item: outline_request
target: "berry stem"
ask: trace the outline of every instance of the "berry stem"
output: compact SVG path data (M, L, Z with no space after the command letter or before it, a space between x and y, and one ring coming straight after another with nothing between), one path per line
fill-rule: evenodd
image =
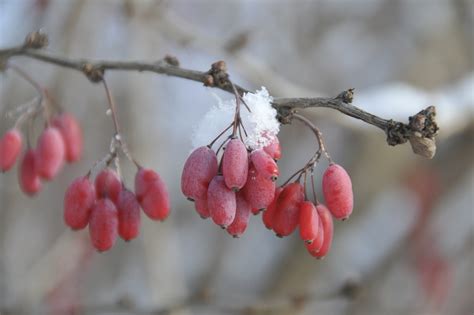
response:
M293 117L302 122L308 127L312 130L317 139L319 149L318 151L323 153L330 163L334 163L333 162L330 156L325 147L324 141L323 140L321 131L309 120L305 117L299 114L295 113L294 112Z
M227 127L220 133L219 134L216 138L214 138L208 146L209 148L213 148L212 147L217 140L226 132L232 127L233 127L233 124L231 124Z

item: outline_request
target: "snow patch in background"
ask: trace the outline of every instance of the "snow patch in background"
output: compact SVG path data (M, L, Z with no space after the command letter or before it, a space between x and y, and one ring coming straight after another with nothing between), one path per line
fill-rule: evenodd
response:
M244 101L250 107L250 114L243 104L241 104L241 118L248 135L245 141L246 145L253 149L261 148L269 144L279 131L280 125L276 118L277 112L271 105L273 99L269 94L266 88L264 87L254 93L245 93L243 97ZM211 93L217 99L217 105L213 106L205 115L194 130L192 138L192 144L193 148L209 144L217 135L230 125L233 120L236 104L235 98L229 99L223 101L216 93ZM230 130L225 134L231 134Z

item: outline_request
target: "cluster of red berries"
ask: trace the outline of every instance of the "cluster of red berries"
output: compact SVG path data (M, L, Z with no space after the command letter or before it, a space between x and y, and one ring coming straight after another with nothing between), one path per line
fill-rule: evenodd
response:
M308 251L314 256L320 258L326 255L331 245L333 234L333 217L340 219L347 219L353 210L353 197L351 181L345 170L339 165L332 163L324 173L322 185L327 208L323 204L313 203L306 198L305 187L298 180L278 188L275 183L279 174L279 170L276 162L281 156L281 150L278 139L275 137L271 144L261 149L248 151L244 143L238 138L233 138L228 141L219 164L217 154L208 146L202 146L193 151L185 163L181 179L181 188L184 195L195 204L195 209L202 218L211 217L214 222L234 237L238 237L243 234L249 222L250 212L256 215L264 210L262 217L265 226L274 231L278 237L289 236L299 225L301 238L305 241Z
M74 180L67 189L64 200L64 219L66 224L74 230L84 229L88 224L92 244L99 251L106 251L114 245L118 235L127 242L139 236L141 222L140 213L140 206L150 219L164 221L170 213L169 195L165 184L157 173L150 169L139 167L135 177L135 193L127 189L117 173L109 167L99 171L93 184L90 179L90 173Z
M20 163L19 174L18 178L20 187L25 194L32 196L39 192L42 188L42 180L49 181L53 179L59 173L63 166L65 161L71 163L79 160L82 152L83 142L82 131L79 124L73 115L66 113L62 113L52 118L47 125L38 138L36 148L31 148L28 144ZM16 127L6 132L0 140L0 171L5 172L11 169L21 154L23 143L23 138L19 129Z

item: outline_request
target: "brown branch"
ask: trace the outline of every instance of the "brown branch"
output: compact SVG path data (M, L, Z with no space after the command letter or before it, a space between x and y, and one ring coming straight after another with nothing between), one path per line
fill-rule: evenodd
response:
M155 62L131 61L116 61L77 59L73 59L37 50L45 46L47 42L42 34L35 36L30 35L22 46L0 49L0 68L12 57L21 56L33 59L82 72L93 82L100 82L105 71L112 70L151 72L200 82L207 86L218 88L233 94L233 89L224 61L215 62L209 71L205 72L188 69L180 67L177 59L169 56ZM438 130L435 114L435 108L431 106L409 118L409 124L381 118L365 111L351 104L353 97L354 89L349 89L332 98L275 98L273 106L277 109L281 123L291 123L294 113L299 110L318 107L334 109L346 115L363 121L368 124L378 127L386 133L388 144L393 146L410 141L414 152L428 158L433 158L436 149L435 140ZM234 84L239 94L249 92L246 88Z

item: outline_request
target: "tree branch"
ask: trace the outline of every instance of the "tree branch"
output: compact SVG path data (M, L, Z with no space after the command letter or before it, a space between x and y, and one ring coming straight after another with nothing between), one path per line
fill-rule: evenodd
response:
M82 72L93 82L101 82L105 71L112 70L137 71L142 72L146 71L200 82L207 86L218 88L233 94L233 89L224 61L215 62L209 71L205 72L183 68L179 66L179 62L175 57L169 56L155 62L131 61L116 61L77 59L73 59L38 50L47 44L47 37L43 34L35 32L29 35L22 46L0 49L0 70L11 57L21 56L33 59ZM285 124L292 123L293 114L299 110L320 107L334 109L348 116L358 119L383 130L386 134L388 144L393 146L410 141L414 152L428 158L433 158L436 149L435 138L439 129L437 125L435 107L431 106L410 117L408 124L392 120L384 119L363 110L351 104L353 97L354 89L349 89L332 98L275 98L273 106L277 109L280 121ZM234 83L239 94L248 93L248 90Z

